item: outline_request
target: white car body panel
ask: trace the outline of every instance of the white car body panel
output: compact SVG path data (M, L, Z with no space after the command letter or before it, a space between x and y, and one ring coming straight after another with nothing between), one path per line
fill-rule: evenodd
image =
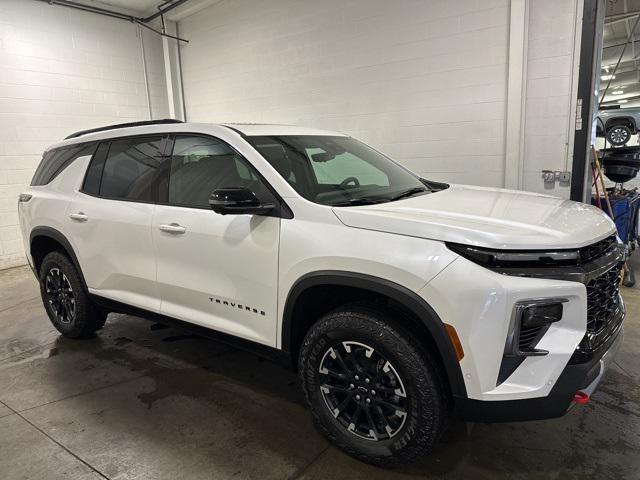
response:
M157 255L157 283L162 304L160 309L163 314L271 346L276 347L277 310L278 254L281 218L247 215L218 215L210 210L158 205L153 216L153 242ZM176 223L187 230L181 234L164 232L159 229L159 225Z
M616 230L613 222L596 207L555 197L527 192L479 187L452 185L448 189L429 195L423 195L377 205L354 207L335 207L336 215L347 225L355 227L497 249L534 249L549 248L560 249L581 247L612 234Z
M491 271L463 258L459 257L422 289L419 293L446 322L454 326L461 340L465 354L460 363L469 398L481 400L496 400L526 398L546 396L586 332L586 290L583 284L565 281L505 276ZM509 326L509 320L516 302L540 298L560 298L569 299L565 304L562 320L553 324L536 348L549 350L549 354L541 357L528 357L505 382L495 387Z
M416 293L457 256L441 243L418 238L355 229L343 226L333 213L330 207L309 206L310 201L291 199L289 205L297 216L292 220L282 220L282 227L280 253L279 308L279 318L282 319L288 294L296 282L308 273L324 271L337 271L363 274L391 281Z
M29 264L34 265L30 253L30 236L32 229L39 227L46 227L65 232L68 225L67 208L69 203L74 197L80 180L83 176L89 161L88 157L75 162L67 168L50 183L46 186L31 186L26 191L34 196L34 200L27 203L19 203L19 218L23 241Z
M79 254L86 283L90 292L99 294L107 298L118 301L155 312L159 312L160 302L156 281L156 255L152 244L151 220L155 205L149 204L97 198L78 192L76 197L69 203L67 215L79 212L86 214L88 218L85 222L78 222L68 218L64 233L73 239L73 246Z

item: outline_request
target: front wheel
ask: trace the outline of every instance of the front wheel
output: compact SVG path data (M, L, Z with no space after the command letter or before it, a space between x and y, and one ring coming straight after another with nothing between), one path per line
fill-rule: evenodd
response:
M326 315L311 328L304 339L299 359L299 368L306 399L321 430L336 445L349 454L363 461L383 467L399 466L429 452L443 433L448 419L447 396L440 371L427 350L420 346L391 313L370 307L356 305L337 310Z
M80 276L72 262L61 252L55 251L46 255L42 263L39 274L41 296L46 311L55 328L66 337L73 338L80 338L89 336L104 325L107 315L92 303L81 281Z

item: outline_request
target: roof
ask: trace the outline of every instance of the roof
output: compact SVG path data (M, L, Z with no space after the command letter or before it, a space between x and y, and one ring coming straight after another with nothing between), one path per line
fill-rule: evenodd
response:
M239 124L187 123L172 119L143 121L120 124L107 125L76 132L69 135L63 141L49 147L54 148L81 142L101 140L108 138L121 137L134 135L155 134L169 132L191 132L206 133L212 127L221 127L231 129L244 136L265 136L300 135L347 136L341 133L299 126L271 124Z
M332 131L317 129L309 127L275 124L231 123L221 125L223 125L233 129L247 136L263 136L286 135L314 135L337 136L347 136L341 133Z

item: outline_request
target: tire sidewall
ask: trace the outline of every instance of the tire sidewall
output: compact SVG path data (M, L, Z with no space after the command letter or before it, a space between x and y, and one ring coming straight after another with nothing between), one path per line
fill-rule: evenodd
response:
M303 347L300 369L307 398L318 420L328 433L339 445L367 456L376 458L392 458L413 447L421 449L434 444L441 432L441 418L444 414L444 407L438 385L425 359L404 339L393 330L385 327L380 331L379 325L367 325L366 320L359 318L357 314L347 313L342 320L349 318L350 325L343 324L338 329L331 326L331 316L317 325L306 338ZM320 390L320 378L318 374L321 361L327 349L343 341L353 341L362 343L372 347L386 358L395 368L403 383L407 396L407 418L401 430L392 438L379 441L374 441L361 438L349 432L337 422L327 407Z

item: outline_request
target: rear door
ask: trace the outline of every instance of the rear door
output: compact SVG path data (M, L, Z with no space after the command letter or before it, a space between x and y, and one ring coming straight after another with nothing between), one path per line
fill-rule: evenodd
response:
M208 197L217 188L248 187L264 202L276 203L275 198L259 175L248 162L224 142L213 137L196 135L177 135L174 142L166 203L157 205L152 224L152 233L157 255L157 278L162 301L161 310L163 314L272 346L276 346L277 312L277 284L280 217L242 214L243 215L223 215L213 212L208 205Z
M134 306L157 312L161 306L156 281L156 262L151 233L151 222L160 190L167 187L166 169L163 164L168 137L160 135L147 135L101 142L89 167L82 186L70 203L67 212L68 231L71 237L89 289L93 293Z

